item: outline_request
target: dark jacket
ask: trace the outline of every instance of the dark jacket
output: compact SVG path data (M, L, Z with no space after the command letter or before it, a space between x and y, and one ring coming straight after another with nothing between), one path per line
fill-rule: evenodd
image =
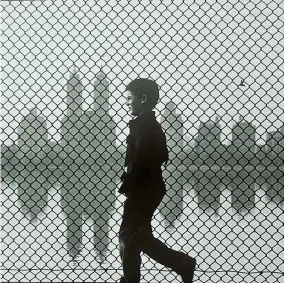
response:
M141 190L154 189L150 186L155 183L163 182L161 166L163 162L168 162L168 151L166 143L166 138L160 124L157 122L154 111L148 111L143 113L136 118L130 121L128 124L130 128L130 132L127 138L127 148L125 162L124 166L127 166L127 171L122 174L121 179L123 182L119 190L119 192L126 195L130 192L136 190Z

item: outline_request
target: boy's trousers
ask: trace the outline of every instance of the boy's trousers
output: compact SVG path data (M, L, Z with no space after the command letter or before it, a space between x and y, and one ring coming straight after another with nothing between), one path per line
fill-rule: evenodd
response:
M148 187L146 192L142 190L129 193L124 203L124 208L121 226L119 232L119 248L123 269L124 277L127 283L136 283L140 282L140 269L141 261L140 252L142 251L157 262L177 272L179 271L179 265L181 261L181 253L169 248L161 241L153 237L151 225L152 216L162 200L165 194L164 190L165 186L163 181L159 181L152 185L153 187L151 191Z

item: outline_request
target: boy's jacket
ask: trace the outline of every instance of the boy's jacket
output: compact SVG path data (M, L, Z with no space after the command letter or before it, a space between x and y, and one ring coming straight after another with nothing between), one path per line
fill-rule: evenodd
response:
M127 166L127 171L122 174L121 179L123 182L119 190L119 192L126 195L132 191L137 190L147 190L150 186L156 182L163 181L161 167L162 163L168 161L168 151L166 143L166 138L160 124L156 121L155 112L153 111L144 112L135 119L131 120L128 124L130 128L130 132L127 138L127 146L125 162L124 166Z

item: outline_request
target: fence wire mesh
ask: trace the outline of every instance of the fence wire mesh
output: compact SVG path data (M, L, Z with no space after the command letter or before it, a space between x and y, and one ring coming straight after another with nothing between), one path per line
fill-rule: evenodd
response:
M248 0L238 1L174 1L75 1L1 1L2 75L2 143L1 147L2 183L2 227L1 270L3 282L59 281L64 282L118 282L122 272L118 249L118 231L125 198L117 193L125 155L125 141L129 131L126 123L132 118L127 111L124 93L126 84L138 77L147 77L155 80L160 87L160 99L154 111L165 132L171 160L163 169L167 193L155 214L152 223L154 235L176 250L181 250L196 258L198 263L194 282L284 282L283 199L284 195L283 158L284 135L283 58L283 1ZM143 254L142 259L142 282L180 282L176 275Z

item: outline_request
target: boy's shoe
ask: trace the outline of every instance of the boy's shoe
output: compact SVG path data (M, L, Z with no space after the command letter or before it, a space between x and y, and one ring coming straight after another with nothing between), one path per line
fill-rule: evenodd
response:
M134 283L139 282L141 282L136 280L134 281L130 281L126 282L125 278L123 277L122 276L119 282L120 283L127 283L130 282L128 283L136 282Z
M193 281L194 272L196 264L196 259L189 256L185 254L183 254L182 265L183 266L181 271L178 273L182 278L183 283L192 283Z
M193 281L194 272L196 264L196 259L189 256L188 255L181 252L178 252L180 256L180 260L181 266L179 266L177 273L181 276L183 283L192 283ZM121 277L119 283L126 283L126 281L124 277Z

